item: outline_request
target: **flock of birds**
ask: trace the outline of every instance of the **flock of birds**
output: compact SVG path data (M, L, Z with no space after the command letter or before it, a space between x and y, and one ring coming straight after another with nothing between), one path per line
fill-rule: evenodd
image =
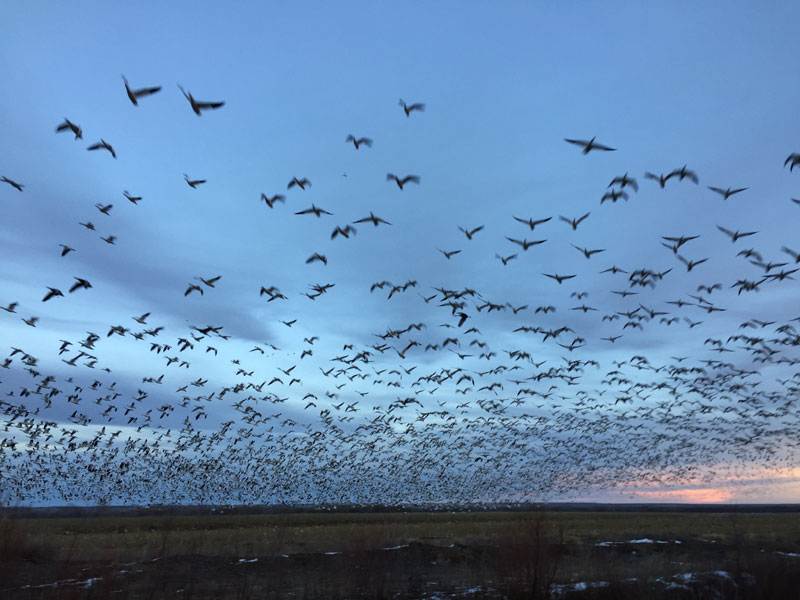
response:
M569 242L576 259L607 278L609 289L580 290L580 273L541 269L541 285L556 285L564 303L539 305L491 300L492 289L452 288L418 280L365 282L364 293L385 293L387 301L403 296L425 317L415 322L382 326L331 355L320 353L320 335L299 334L290 350L265 341L244 352L225 328L225 313L213 324L189 324L180 331L159 323L156 305L81 338L59 340L45 356L28 349L25 337L12 340L2 361L0 455L3 477L1 502L166 502L217 503L410 502L543 499L631 485L679 486L797 464L800 316L778 322L754 314L725 336L705 337L705 323L728 311L734 301L741 311L758 310L754 292L794 285L800 253L784 245L782 260L770 260L759 250L742 246L759 233L715 225L734 247L725 260L742 262L742 274L736 281L711 281L667 301L656 294L663 281L700 268L710 257L691 254L692 242L705 233L666 234L659 241L673 265L662 269L600 264L606 250ZM513 233L503 236L515 251L495 253L500 269L557 237L576 236L592 213L508 216L508 222L536 239ZM33 329L48 320L47 307L94 288L86 278L76 276L67 291L44 284L40 306L23 306L13 298L0 298L0 331L17 318ZM694 354L655 359L617 349L667 327L682 327L697 341ZM113 342L125 343L131 364L156 356L164 368L134 382L111 369L102 352ZM253 283L253 292L265 304L309 302L337 292L335 283L311 283L306 292L284 292L275 284ZM627 201L641 190L637 178L627 173L611 177L599 203ZM402 227L369 211L369 215L334 227L329 238L355 240L358 227ZM642 175L662 188L685 181L699 186L700 177L685 165L667 173ZM182 293L195 300L225 283L225 273L194 278ZM291 177L285 194L260 195L268 210L313 186L308 178ZM162 90L160 86L133 88L123 76L125 94L134 106ZM223 101L200 101L178 86L196 115L224 107ZM422 183L419 175L387 173L386 180L401 190ZM569 139L585 155L616 150L595 140ZM25 185L3 174L2 203L25 191ZM485 225L454 224L467 244L486 233ZM224 383L194 365L212 360L230 375ZM424 118L425 104L399 102L406 118ZM357 151L370 150L374 140L349 134L343 140ZM55 130L82 139L83 128L66 117ZM332 213L312 203L293 215L326 218ZM749 188L707 187L726 201ZM316 251L307 257L308 268L325 268L329 257ZM105 150L116 160L116 149L102 138L86 150ZM65 262L75 249L57 239L53 244ZM436 248L446 260L457 260L462 248ZM783 164L791 171L800 165L800 154L792 153ZM183 174L187 185L195 190L207 180ZM96 204L100 216L112 218L113 204ZM774 382L764 374L772 367L785 375ZM300 317L280 321L290 334ZM125 190L123 196L135 206L143 199ZM101 239L111 245L118 239L109 233ZM79 225L95 232L91 220Z

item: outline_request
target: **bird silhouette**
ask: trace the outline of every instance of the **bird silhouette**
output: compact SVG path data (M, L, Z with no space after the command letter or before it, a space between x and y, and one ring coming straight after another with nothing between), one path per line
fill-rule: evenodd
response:
M350 225L347 225L344 227L337 226L331 234L331 239L335 239L336 237L340 235L344 237L349 239L350 234L356 235L357 231L355 228Z
M19 191L20 192L24 191L23 190L24 185L17 182L5 176L0 176L0 181L4 182L8 184Z
M596 249L590 250L583 248L577 246L573 244L571 244L574 248L581 252L587 259L590 259L592 255L605 251L605 249Z
M306 186L311 186L311 182L307 178L299 179L297 177L293 177L293 179L287 184L287 189L291 189L291 188L296 186L300 188L301 190L305 190Z
M402 178L400 178L394 174L388 173L386 177L387 181L395 181L399 189L402 190L406 184L410 182L420 184L420 177L416 175L408 175Z
M388 221L376 216L370 211L370 215L361 219L354 221L354 225L355 224L370 222L376 227L382 223L388 225L392 225Z
M286 199L284 195L277 194L271 197L265 196L267 195L261 192L261 200L265 202L270 208L274 208L274 204L279 201L285 203Z
M372 139L366 137L356 138L350 133L345 140L347 143L352 142L356 150L360 149L359 148L361 144L371 148L373 143Z
M452 256L461 252L461 250L445 251L437 248L438 251L442 253L445 257L446 259L450 260Z
M527 241L527 239L519 240L509 237L505 238L513 243L522 247L523 251L527 251L527 249L533 246L542 244L546 242L546 239L541 240Z
M757 234L759 232L741 232L737 230L735 232L717 225L717 227L719 230L727 235L731 238L732 243L735 243L739 239L743 237L750 236Z
M559 215L559 219L564 222L570 224L573 230L577 230L578 225L587 218L591 214L588 212L579 218L569 219L566 217Z
M514 216L513 218L517 221L524 224L528 225L532 232L536 226L543 224L551 220L553 217L546 217L548 218L534 220L533 218L525 219Z
M409 105L401 98L398 105L402 106L406 116L409 117L411 112L415 111L424 112L425 110L425 103L414 103Z
M464 233L468 240L472 240L473 236L484 229L483 225L477 227L470 230L463 228L459 226L458 229L463 233Z
M612 189L604 194L601 198L601 204L607 200L611 200L615 204L619 198L621 198L627 201L629 197L627 193L621 190L616 190Z
M634 189L637 193L639 188L637 180L629 177L627 172L622 176L618 176L613 179L608 185L609 188L615 185L619 185L621 188L630 187Z
M734 189L730 188L725 189L717 188L719 187L708 186L708 190L709 189L723 196L723 200L726 200L733 195L740 193L748 189L747 187L743 188Z
M138 98L145 97L157 93L162 89L161 86L147 87L134 90L130 88L129 84L124 75L122 77L127 95L134 106L138 106Z
M327 257L318 253L315 253L306 260L306 264L310 264L314 262L321 262L325 265L327 265Z
M507 267L508 262L516 258L517 258L517 254L512 254L506 257L500 256L499 254L495 254L495 258L499 259L505 267L506 265Z
M49 287L48 291L42 300L43 303L55 297L63 297L63 293L59 290L55 288Z
M591 140L586 141L586 140L564 138L564 141L576 145L583 147L582 154L587 155L591 150L611 151L615 151L616 149L595 142L596 137L592 137Z
M294 214L299 215L313 214L319 218L322 214L329 215L333 214L312 204L310 208L299 211Z
M555 280L558 284L562 284L566 280L576 277L575 273L571 275L567 275L551 274L543 273L543 275L547 277Z
M184 177L186 182L192 189L196 189L198 185L206 183L208 181L205 179L191 179L188 175L184 173Z
M69 293L73 293L79 289L89 289L93 287L90 282L82 278L74 277L76 281L69 289Z
M112 146L105 141L106 140L101 139L100 141L87 147L87 151L91 151L103 149L107 150L112 156L115 160L117 158L116 153Z
M671 172L668 177L679 176L679 181L683 181L683 179L687 178L695 184L699 184L699 179L696 173L690 170L688 170L686 165Z
M221 108L225 103L224 101L212 102L199 102L195 100L191 93L187 93L179 83L178 87L189 102L193 110L197 116L202 116L202 111L207 110L215 110Z
M59 124L56 128L56 133L59 133L67 131L71 131L74 135L74 140L82 139L82 131L81 127L72 122L68 119L65 118L63 122Z

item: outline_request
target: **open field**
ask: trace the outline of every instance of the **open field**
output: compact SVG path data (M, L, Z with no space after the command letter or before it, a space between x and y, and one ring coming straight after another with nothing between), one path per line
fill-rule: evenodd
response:
M541 598L553 597L574 598L792 598L800 591L800 513L593 512L530 512L266 514L253 515L153 516L66 518L3 518L0 522L0 594L4 598Z

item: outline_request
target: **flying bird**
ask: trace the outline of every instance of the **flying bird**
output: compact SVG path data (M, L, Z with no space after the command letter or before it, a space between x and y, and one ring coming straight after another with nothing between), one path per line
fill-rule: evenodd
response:
M615 151L616 149L595 142L596 137L592 137L590 141L576 139L572 139L564 138L566 142L583 147L582 153L585 155L594 150L611 151Z
M513 254L506 257L500 256L499 254L495 254L495 258L499 259L505 267L506 265L507 267L508 262L512 260L518 256L517 254Z
M311 186L311 182L306 178L301 179L303 180L298 180L297 176L292 179L287 185L287 189L291 189L292 187L296 186L300 187L304 191L306 186Z
M437 250L443 254L448 260L450 260L452 256L461 252L461 250L445 251L437 248Z
M734 232L728 229L724 228L720 226L717 226L718 229L730 237L733 244L739 239L743 237L754 235L759 232L739 232L738 230Z
M192 109L198 116L202 116L202 110L214 110L224 106L225 102L224 101L214 102L199 102L195 100L191 93L187 93L179 83L178 86L179 88L190 103Z
M725 190L717 187L708 186L708 190L709 189L723 196L723 200L727 200L731 196L739 193L744 191L748 189L747 187L743 188L733 189L729 187Z
M349 234L356 235L356 229L350 225L346 225L344 228L337 226L333 231L331 235L331 239L335 239L338 235L342 235L344 237L349 239Z
M198 185L204 184L208 181L204 179L193 179L195 180L190 179L188 175L184 173L184 177L187 183L191 188L196 189Z
M55 288L48 287L48 291L49 290L42 300L43 303L55 297L59 296L63 297L63 293L59 290Z
M459 226L458 229L465 234L468 240L472 240L472 237L477 233L484 229L483 225L480 226L475 228L471 230L468 230Z
M634 191L638 192L638 183L635 178L630 178L627 172L622 176L618 176L613 179L612 180L607 187L611 187L619 184L620 188L624 188L628 186L632 187Z
M275 203L279 201L285 203L285 196L278 194L271 197L266 196L266 194L262 193L260 198L271 208L273 208Z
M788 164L790 167L790 173L795 168L793 167L800 166L800 153L791 153L785 161L784 166L785 168Z
M611 200L615 204L619 198L621 198L627 201L629 197L625 191L612 189L604 194L601 198L601 204L607 200Z
M322 214L331 215L333 214L329 212L312 204L312 207L307 209L302 210L295 213L296 215L300 215L313 214L319 218Z
M127 80L124 75L122 77L127 95L133 105L138 106L138 99L147 96L157 93L162 89L160 86L141 88L136 90L131 89Z
M117 157L115 151L112 146L105 141L106 140L101 139L100 141L87 147L87 151L92 151L96 150L103 149L107 150L112 156L115 160Z
M542 273L549 278L556 280L558 284L562 284L566 280L576 277L576 275L566 275L552 274Z
M346 139L346 142L352 142L354 145L356 150L358 150L360 145L364 145L371 148L373 143L372 139L366 137L356 138L351 134L349 134Z
M519 240L511 238L506 236L506 239L522 247L523 251L527 251L527 249L533 246L541 244L546 242L546 239L542 240L527 241L527 239Z
M661 188L665 188L666 182L675 174L674 172L667 175L662 174L658 175L650 172L645 172L644 178L654 180L658 182Z
M10 185L22 193L24 185L17 182L5 176L1 176L0 181L4 182Z
M75 136L74 140L82 139L82 129L77 125L69 120L65 118L63 122L56 127L56 133L60 133L66 131L71 131Z
M782 246L781 251L791 256L795 261L795 263L800 263L800 253L789 248L785 246Z
M698 238L700 236L694 235L696 236L680 236L678 237L662 236L662 240L663 239L673 243L671 244L666 244L662 242L662 244L672 250L676 255L678 249L684 244L690 241Z
M406 116L409 117L411 112L415 111L424 112L425 110L425 103L416 103L409 105L401 98L398 105L402 106Z
M549 217L542 219L535 220L532 218L524 219L514 216L513 218L520 223L528 225L532 232L536 226L550 221L553 217Z
M215 283L221 279L221 276L217 276L207 279L205 279L201 277L196 277L196 279L201 281L204 284L209 287L213 288L215 287Z
M93 288L90 282L82 278L74 277L76 281L69 290L69 293L72 293L81 288L86 289Z
M591 214L588 212L579 218L569 219L566 217L559 215L560 220L569 224L572 226L573 230L577 230L578 225L587 218Z
M392 225L388 221L376 216L371 212L369 216L355 221L352 223L356 224L370 222L376 227L381 223L388 225Z
M686 165L671 172L668 177L678 176L680 181L686 178L690 179L694 184L699 184L699 179L695 172L688 170Z
M313 255L308 258L305 262L307 263L305 264L310 264L314 262L321 262L326 265L327 265L327 257L318 253L314 253Z
M599 249L587 250L589 249L579 247L573 244L571 244L574 248L581 252L588 259L590 259L592 255L597 253L604 252L606 249Z
M142 200L142 197L138 196L134 196L130 194L127 190L124 190L123 193L124 197L129 200L129 201L135 205L140 201Z
M74 248L72 248L68 246L63 244L59 244L62 249L61 253L61 257L62 257L66 256L69 252L74 251Z
M401 191L405 185L410 182L418 184L420 183L420 177L416 175L408 175L402 178L402 179L395 175L388 172L386 179L389 181L394 180Z
M700 260L688 260L684 257L679 254L677 256L680 261L685 264L687 268L687 272L689 272L696 266L707 261L708 257Z

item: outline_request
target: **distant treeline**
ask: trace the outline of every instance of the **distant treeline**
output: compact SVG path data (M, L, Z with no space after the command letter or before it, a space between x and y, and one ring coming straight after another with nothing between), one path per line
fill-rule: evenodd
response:
M22 518L72 518L95 517L176 516L283 514L344 513L406 513L479 512L524 512L531 511L564 512L639 512L655 513L662 512L688 513L800 513L800 504L653 504L573 503L505 503L406 505L358 505L348 504L298 505L220 505L216 506L188 505L112 506L81 507L77 506L35 507L12 507L0 508L0 516Z

